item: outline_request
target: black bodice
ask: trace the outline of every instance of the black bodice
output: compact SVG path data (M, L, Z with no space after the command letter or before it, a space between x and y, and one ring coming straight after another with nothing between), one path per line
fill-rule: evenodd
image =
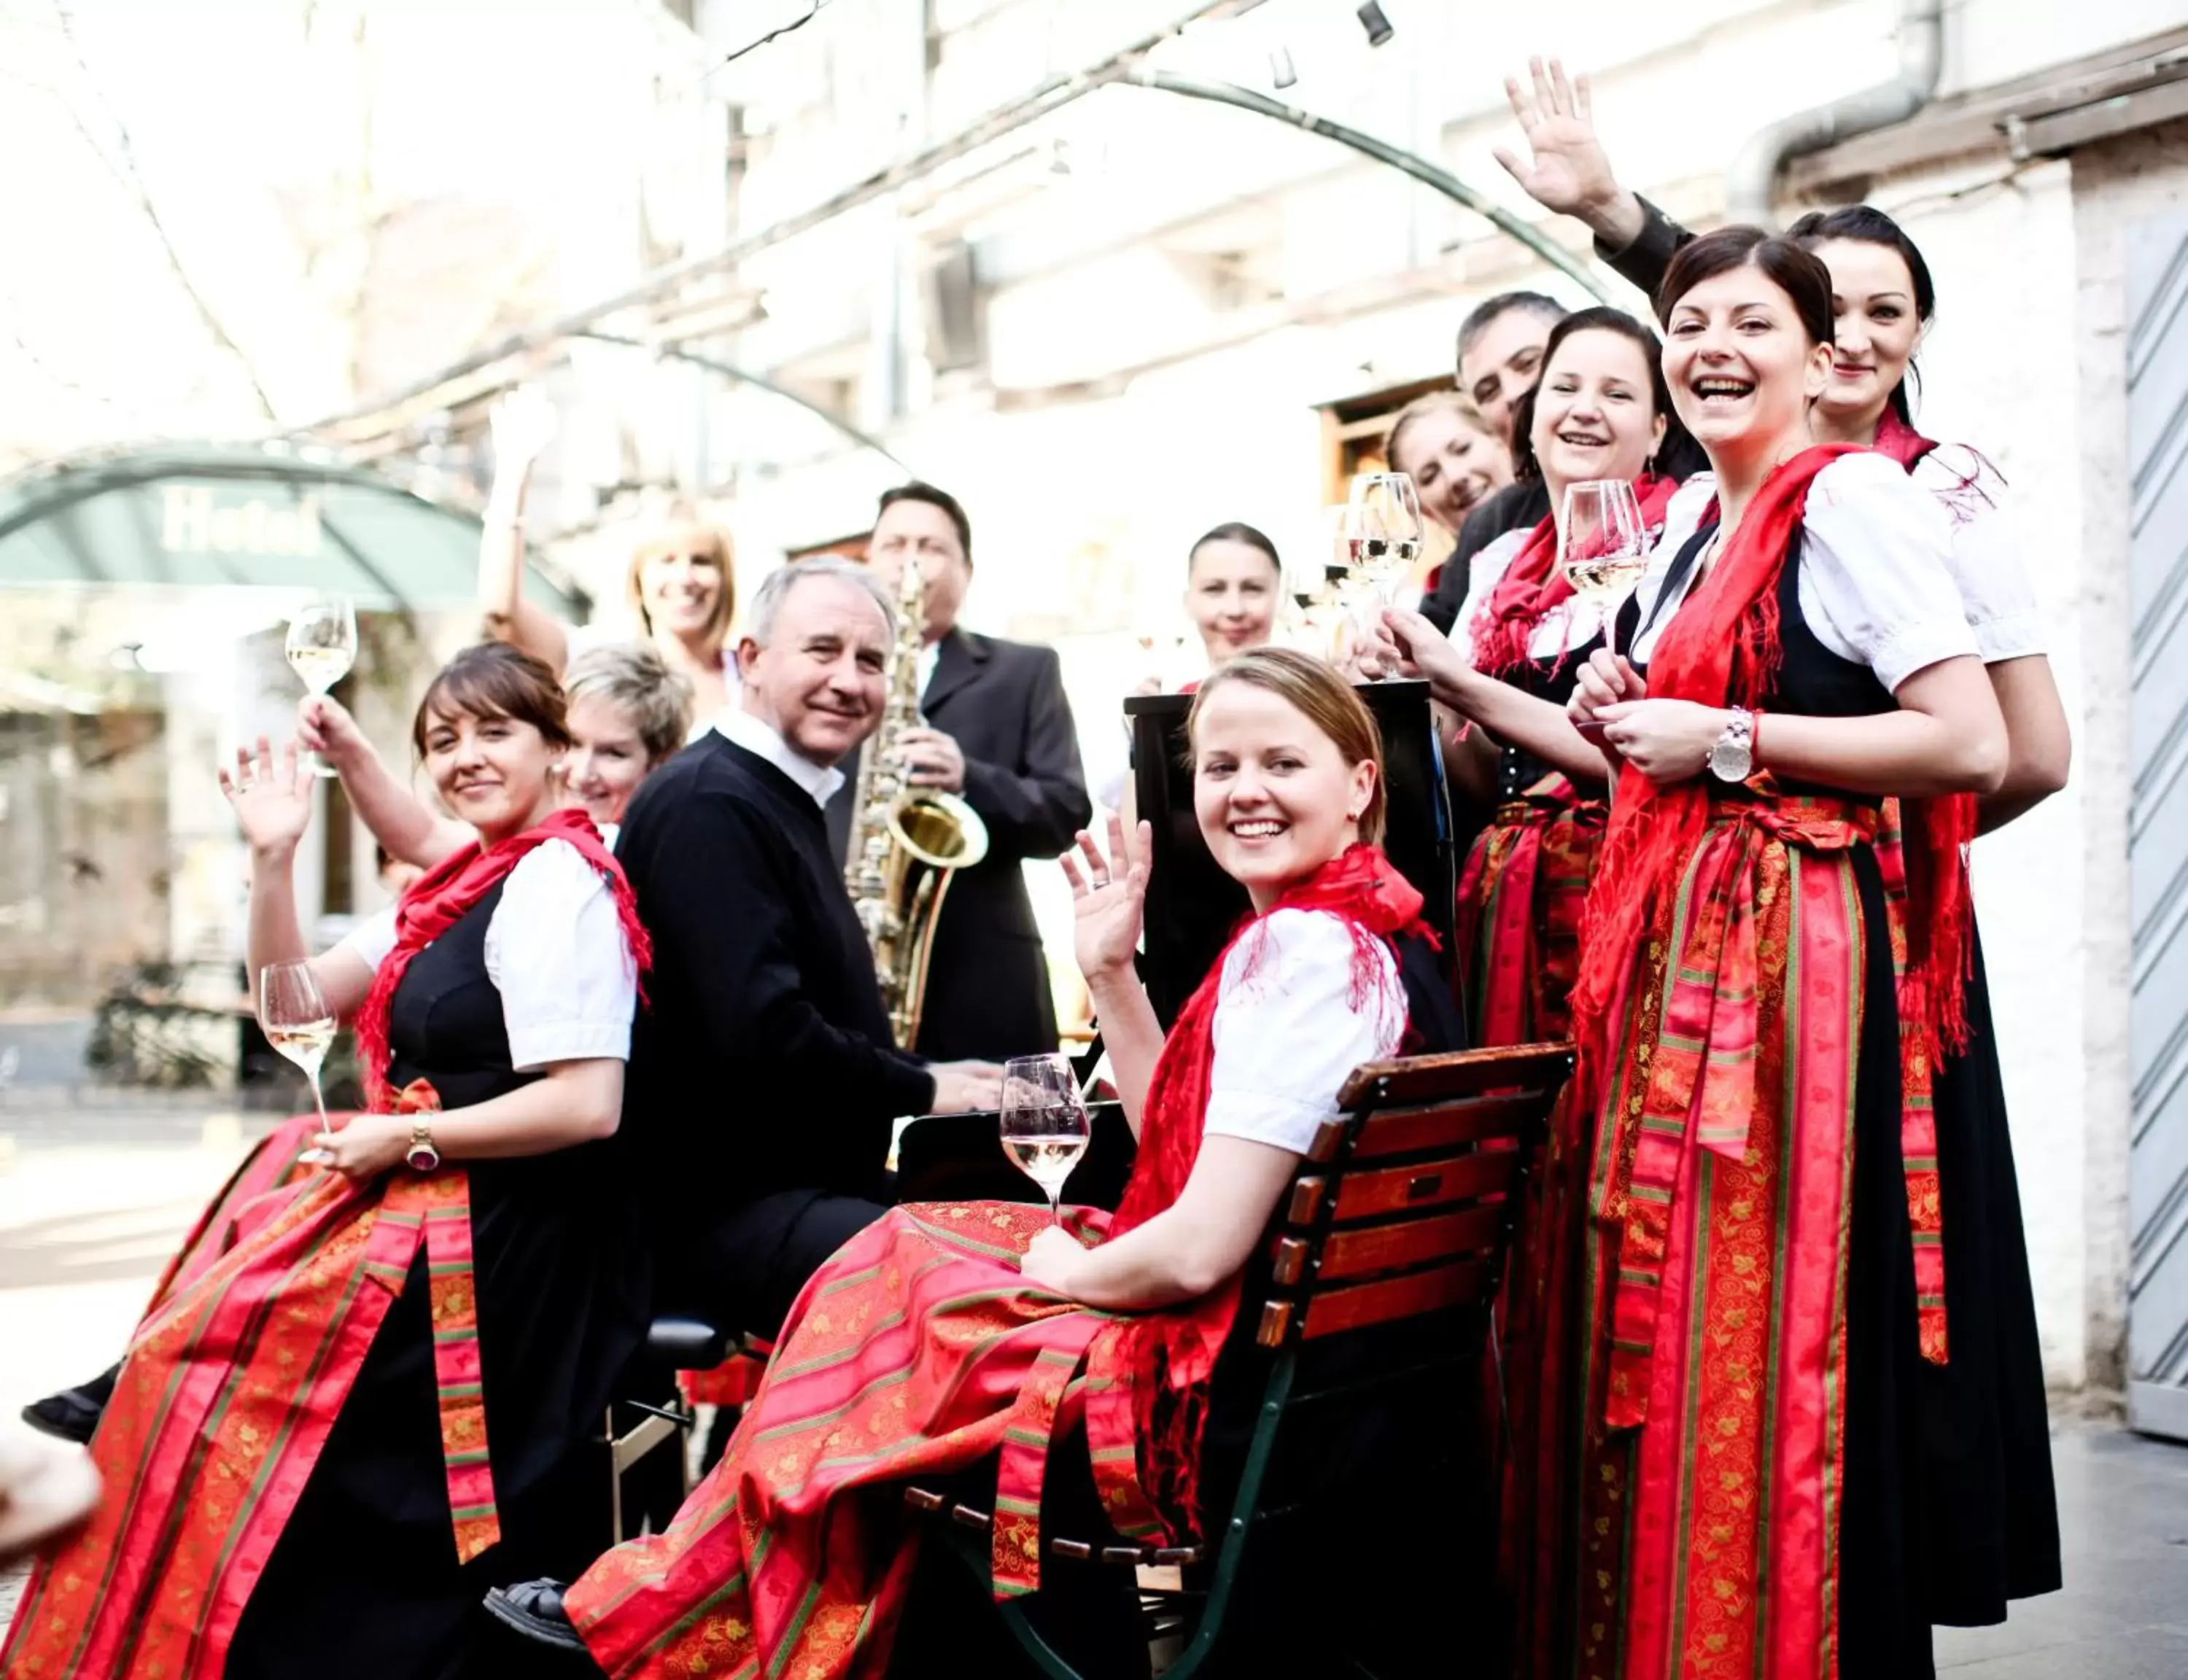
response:
M1796 527L1790 551L1777 582L1781 650L1779 668L1759 709L1811 717L1852 717L1877 715L1896 709L1897 702L1869 667L1841 657L1825 646L1809 626L1800 605L1798 587L1803 535ZM1666 594L1683 589L1698 555L1717 527L1706 522L1683 545L1673 562ZM1641 625L1638 601L1629 599L1618 617L1620 645L1631 647ZM1787 792L1826 792L1872 803L1871 795L1846 795L1843 791L1779 780ZM1660 600L1655 617L1664 618L1678 610L1678 603ZM1645 677L1647 666L1636 660L1635 666Z
M1562 707L1569 700L1576 683L1576 671L1604 642L1600 630L1585 642L1566 652L1553 664L1531 659L1500 674L1501 679L1530 695ZM1556 770L1549 762L1520 747L1508 743L1500 746L1495 796L1499 804L1524 798L1528 789Z
M391 1003L389 1083L398 1090L422 1077L434 1087L445 1110L485 1102L539 1077L514 1071L500 994L489 976L485 957L486 937L507 880L505 877L447 931L415 956L405 970Z

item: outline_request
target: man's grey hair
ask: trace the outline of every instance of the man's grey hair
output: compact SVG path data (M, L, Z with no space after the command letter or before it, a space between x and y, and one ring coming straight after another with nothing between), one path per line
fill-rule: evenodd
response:
M864 590L882 611L891 643L897 634L897 609L889 592L870 567L843 555L826 552L798 559L780 567L764 578L755 595L747 621L745 634L761 648L770 645L781 604L799 583L813 578L839 578Z

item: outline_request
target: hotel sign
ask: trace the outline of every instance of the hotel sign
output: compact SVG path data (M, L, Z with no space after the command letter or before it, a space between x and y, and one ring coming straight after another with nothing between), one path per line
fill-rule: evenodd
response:
M211 554L310 558L321 554L321 529L319 497L312 493L277 503L257 497L240 503L217 501L213 489L206 485L168 484L161 488L161 547L172 555Z

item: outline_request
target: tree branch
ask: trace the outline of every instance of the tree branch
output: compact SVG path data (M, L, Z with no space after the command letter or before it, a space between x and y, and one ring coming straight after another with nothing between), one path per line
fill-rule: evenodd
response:
M95 132L73 100L64 101L81 135L105 163L159 240L171 271L215 344L235 360L265 420L278 424L278 414L250 358L229 333L192 279L138 170L129 130L104 98L74 33L65 0L53 0L55 17L81 79L111 131L111 148Z

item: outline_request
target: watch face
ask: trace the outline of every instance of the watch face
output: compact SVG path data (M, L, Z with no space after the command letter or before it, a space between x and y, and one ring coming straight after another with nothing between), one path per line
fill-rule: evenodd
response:
M438 1166L440 1159L437 1150L429 1144L419 1144L413 1147L406 1155L406 1163L414 1170L422 1172L430 1171Z
M1720 741L1712 749L1708 761L1711 770L1719 778L1728 782L1745 781L1751 770L1751 751L1745 741L1732 742Z

